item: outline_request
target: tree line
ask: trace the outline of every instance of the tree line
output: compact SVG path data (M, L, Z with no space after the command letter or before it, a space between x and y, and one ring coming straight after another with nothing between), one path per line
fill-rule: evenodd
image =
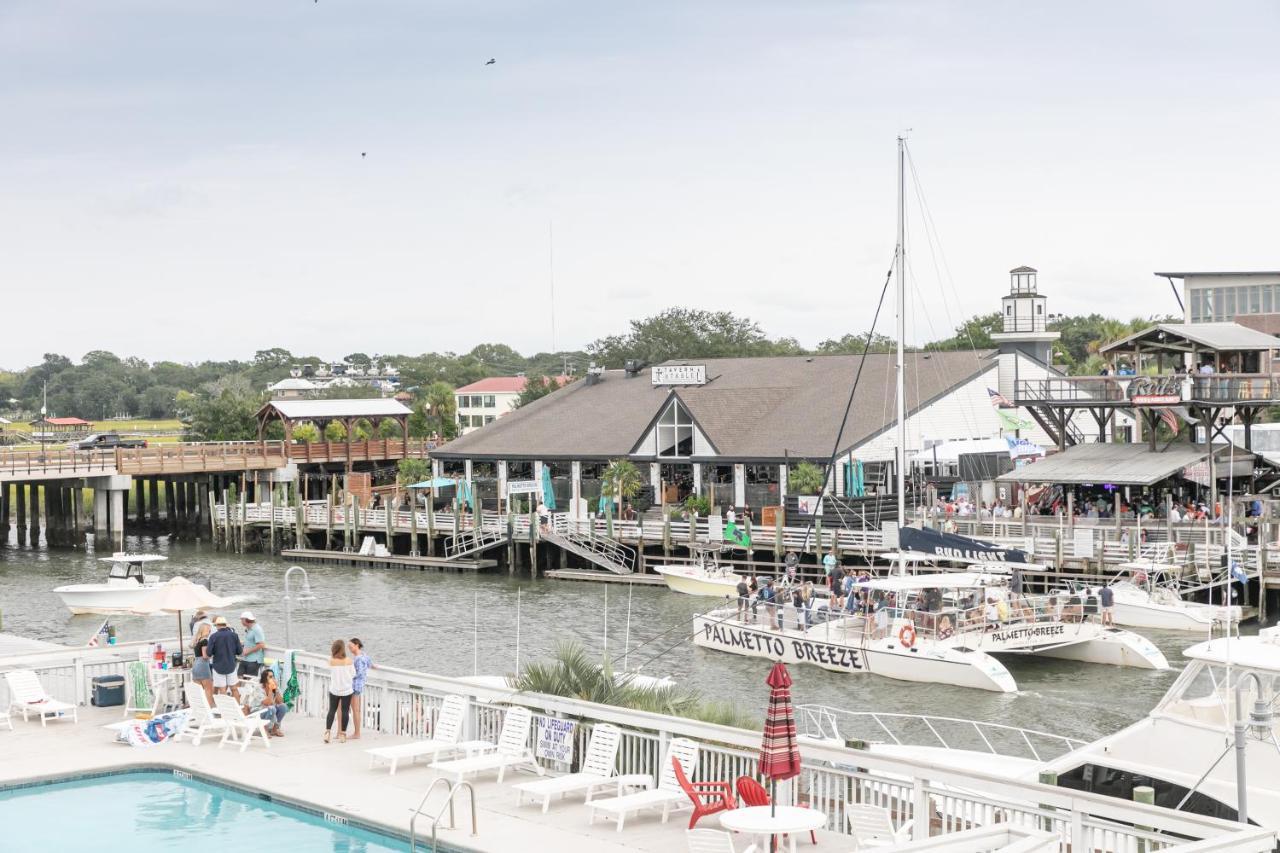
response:
M868 345L867 333L850 333L807 348L791 337L771 337L756 321L730 312L674 308L630 323L626 332L599 338L581 350L523 355L504 343L481 343L466 353L436 352L415 355L350 353L340 361L351 366L392 365L399 370L400 387L413 396L412 434L451 437L457 431L454 389L490 376L525 374L529 380L519 402L523 406L557 389L562 372L581 377L590 363L618 369L628 361L651 364L671 359L702 359L727 357L861 353ZM95 349L76 361L59 353L46 353L38 364L17 370L0 370L0 411L27 416L39 411L46 395L49 414L100 420L117 416L158 419L181 418L189 434L207 440L237 440L256 435L254 414L267 398L267 386L290 375L291 368L330 363L325 359L276 347L257 351L251 360L207 361L198 363L154 362ZM1179 322L1178 318L1138 318L1127 322L1094 314L1055 318L1047 328L1061 333L1054 359L1073 373L1097 373L1101 366L1099 347L1155 322ZM949 337L909 348L940 350L993 348L992 334L1000 329L999 312L970 317ZM322 394L345 397L379 394L371 387L332 388ZM895 346L893 339L879 332L870 336L870 351L887 352Z

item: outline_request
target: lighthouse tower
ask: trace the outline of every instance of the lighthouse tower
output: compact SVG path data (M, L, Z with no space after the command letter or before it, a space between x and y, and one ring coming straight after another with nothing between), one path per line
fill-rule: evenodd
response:
M1037 270L1028 266L1020 266L1010 270L1010 288L1008 294L1002 297L1001 313L1002 321L1001 331L990 335L999 348L999 390L1007 399L1015 400L1015 380L1039 378L1046 375L1052 362L1053 345L1060 337L1059 333L1047 329L1048 317L1046 297L1038 293ZM1019 354L1039 364L1032 366L1023 361L1020 369L1017 364ZM1031 367L1030 372L1022 368Z

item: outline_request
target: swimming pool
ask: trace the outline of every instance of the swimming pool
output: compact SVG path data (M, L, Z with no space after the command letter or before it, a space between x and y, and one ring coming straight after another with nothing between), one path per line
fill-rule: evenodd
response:
M171 770L138 770L0 790L0 847L7 851L93 851L97 853L165 853L176 850L270 850L297 853L379 853L408 850L407 843L372 830L342 823L343 819L317 814L274 801L268 797L177 774Z

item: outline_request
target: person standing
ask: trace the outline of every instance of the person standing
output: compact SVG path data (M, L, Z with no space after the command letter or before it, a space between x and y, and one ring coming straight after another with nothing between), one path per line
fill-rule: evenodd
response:
M1114 602L1114 590L1108 585L1100 587L1099 598L1101 607L1102 623L1103 627L1110 627L1114 626L1114 618L1113 614Z
M370 657L364 652L362 641L358 638L350 638L349 643L349 651L351 655L354 673L352 685L351 712L354 722L352 739L357 739L361 736L362 722L362 695L368 672L372 665Z
M745 623L749 605L750 597L750 588L747 579L740 577L736 586L737 600L737 617L738 621Z
M766 620L770 628L781 630L781 625L779 609L776 603L776 593L773 586L773 578L766 578L759 594L759 601L764 604Z
M331 655L328 662L329 670L329 699L325 730L323 736L324 743L329 743L337 712L341 708L340 726L338 733L339 742L345 743L350 714L351 702L355 672L353 664L347 653L347 643L339 638L331 644Z
M193 656L192 679L203 689L209 704L213 705L213 688L211 662L207 652L208 641L212 631L212 624L206 621L200 623L196 631L193 647Z
M244 649L239 671L242 676L255 677L259 675L264 662L266 645L264 632L257 623L253 613L247 610L240 615L241 623L245 630L243 643Z
M215 693L230 693L238 702L240 697L237 682L237 669L238 659L244 650L239 635L230 628L225 617L219 615L215 620L215 631L209 636L206 653L211 660L212 678L212 686Z

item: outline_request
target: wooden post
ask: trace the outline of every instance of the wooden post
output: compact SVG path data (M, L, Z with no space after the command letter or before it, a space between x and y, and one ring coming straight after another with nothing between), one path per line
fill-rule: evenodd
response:
M209 529L211 540L216 551L218 547L217 512L216 495L212 489L207 489L205 495L205 502L209 508Z
M820 518L815 517L814 521L815 539L815 556L819 565L822 564L824 553L823 555L822 524Z
M8 543L10 528L11 483L5 482L0 483L0 547L6 546Z
M330 491L326 496L326 516L325 539L325 550L330 550L332 547L332 532L334 517L334 494Z
M277 546L275 512L277 503L278 484L273 482L269 484L270 488L269 494L270 500L269 539L269 545L270 553L274 555L277 551Z
M394 534L393 511L388 501L383 501L384 515L384 521L386 544L388 552L394 554Z
M238 526L238 537L239 553L245 553L246 547L247 505L247 497L246 490L242 489L239 499Z
M539 567L538 556L538 549L539 531L536 512L532 511L528 515L529 521L530 568L532 577L537 577Z
M514 521L514 516L510 509L510 502L508 499L507 504L506 527L508 539L507 556L509 574L514 574L517 567L517 562Z
M70 509L73 539L72 543L73 547L84 547L84 531L80 517L80 512L82 507L83 491L78 484L72 487L69 497L70 501ZM7 521L7 503L3 510ZM0 539L7 539L6 535Z
M421 555L420 546L419 531L416 508L416 496L412 489L409 493L410 519L411 534L412 538L411 551L411 555L417 556Z
M176 500L174 485L174 481L170 480L165 480L163 484L165 493L166 517L166 521L169 532L173 536L177 531L177 523Z
M785 554L783 530L783 512L780 510L775 513L774 536L774 546L775 562L782 560Z
M23 484L17 483L16 488L17 505L16 510L17 542L20 546L27 544L28 529L26 519L27 507L27 493Z
M151 526L155 527L159 525L159 516L158 483L157 479L153 477L147 479L146 484L149 495L147 500L150 516L149 518Z
M33 547L38 546L41 534L40 509L40 493L38 484L32 483L29 487L30 529L30 540Z
M232 515L233 511L230 501L230 491L228 487L225 483L222 489L222 501L224 513L221 535L221 544L224 551L230 552L231 548L231 533Z
M137 479L135 483L134 507L136 524L141 527L145 524L147 508L146 507L145 482L141 479Z

